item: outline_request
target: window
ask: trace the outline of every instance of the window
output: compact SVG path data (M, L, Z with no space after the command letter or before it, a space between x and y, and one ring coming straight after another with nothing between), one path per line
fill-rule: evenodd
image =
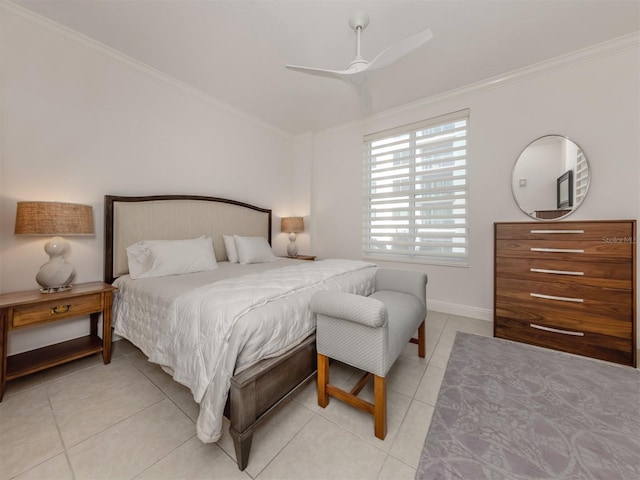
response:
M467 134L470 111L464 110L422 122L365 136L365 145L363 239L363 256L373 259L466 266L468 253L467 194L468 189L467 172Z
M575 179L575 200L574 204L576 207L580 205L586 195L589 185L588 166L585 155L579 147L576 154L577 156L575 171L576 171Z

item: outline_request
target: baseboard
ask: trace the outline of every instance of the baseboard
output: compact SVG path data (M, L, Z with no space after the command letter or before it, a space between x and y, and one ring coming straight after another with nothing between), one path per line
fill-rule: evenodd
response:
M463 316L486 321L493 321L493 310L445 302L427 299L427 304L428 310L431 310L454 315Z

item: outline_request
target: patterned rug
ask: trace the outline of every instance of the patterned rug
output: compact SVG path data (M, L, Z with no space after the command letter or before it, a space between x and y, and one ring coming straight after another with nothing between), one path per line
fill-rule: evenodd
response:
M640 372L635 369L509 341L458 332L439 394L432 421L420 459L415 479L462 479L466 480L487 479L601 479L605 480L640 479Z

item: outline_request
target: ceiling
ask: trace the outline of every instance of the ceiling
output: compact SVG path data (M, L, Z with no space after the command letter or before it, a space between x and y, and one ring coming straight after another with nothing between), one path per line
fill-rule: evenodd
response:
M640 0L391 0L381 1L290 0L13 0L17 4L96 40L290 134L321 130L358 119L362 116L355 87L339 80L312 76L287 70L283 66L289 64L344 70L355 55L355 33L348 25L348 18L355 10L369 13L370 23L362 34L362 56L370 60L386 47L429 26L435 37L424 46L392 65L368 75L373 102L373 113L407 104L640 30Z

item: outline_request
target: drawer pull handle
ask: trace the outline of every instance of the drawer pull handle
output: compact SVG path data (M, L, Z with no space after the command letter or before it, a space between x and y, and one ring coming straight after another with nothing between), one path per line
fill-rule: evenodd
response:
M532 293L530 293L530 296L538 298L554 300L569 302L582 303L584 302L584 300L580 298L566 297L555 296L542 294Z
M584 253L584 249L573 249L553 248L531 247L529 251L536 252L559 253Z
M68 305L62 305L54 307L51 310L51 314L63 314L69 312L71 308L71 304L66 304Z
M531 230L530 233L533 234L583 234L585 230L571 230L567 229L565 230L557 229L559 230L551 229L543 230L537 229L539 230Z
M534 268L530 268L530 272L541 273L555 274L562 275L566 275L583 276L585 272L575 271L566 271L560 270L546 269Z
M565 335L580 336L584 336L584 332L578 332L562 330L549 327L547 327L535 324L530 324L530 327L537 329L554 333L564 334Z

